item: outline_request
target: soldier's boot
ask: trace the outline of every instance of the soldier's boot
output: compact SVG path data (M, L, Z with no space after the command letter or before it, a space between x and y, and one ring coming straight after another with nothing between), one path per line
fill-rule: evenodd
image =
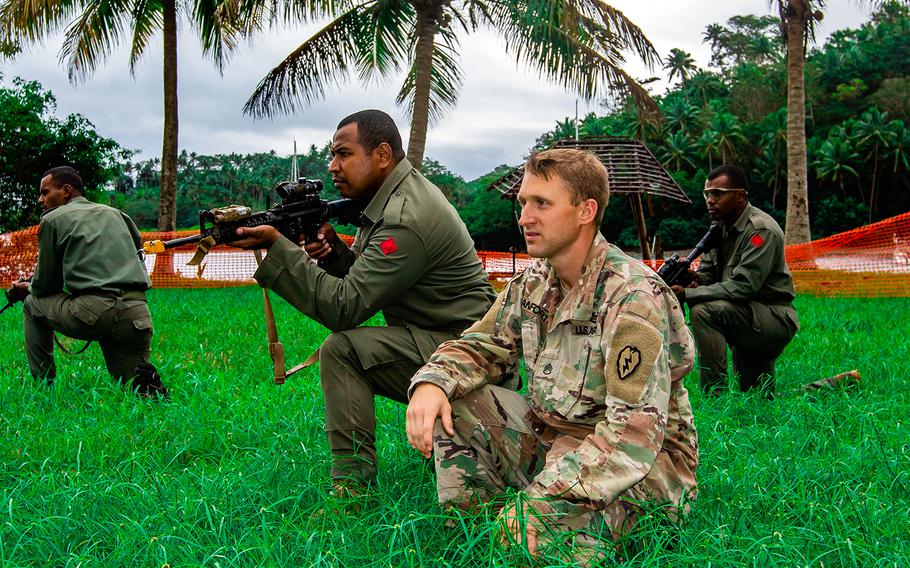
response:
M775 358L747 351L741 348L733 348L733 359L734 369L739 375L740 388L743 393L756 389L766 398L773 399L775 387Z
M160 376L155 366L145 361L138 364L136 370L136 374L132 380L132 386L137 396L155 400L162 399L166 401L170 401L169 391L163 384Z

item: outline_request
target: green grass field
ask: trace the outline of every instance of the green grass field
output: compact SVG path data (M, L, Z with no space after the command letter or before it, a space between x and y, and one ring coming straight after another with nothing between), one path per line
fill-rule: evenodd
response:
M0 454L0 566L511 566L524 561L519 553L497 547L492 516L456 520L452 529L436 506L433 471L405 442L404 407L384 400L379 405L380 490L358 515L327 498L329 458L323 430L324 414L316 367L305 370L280 387L271 384L259 288L215 290L156 290L149 295L156 328L152 358L173 393L169 405L137 400L111 383L96 345L81 357L58 356L58 380L52 388L37 386L28 375L21 337L21 309L17 307L0 316ZM800 298L797 303L803 328L779 362L778 398L772 402L737 394L706 400L696 391L696 376L689 376L701 448L700 495L679 535L660 527L640 531L619 563L635 566L901 566L910 562L910 409L906 359L910 349L910 300ZM275 305L289 364L304 360L327 333L278 299ZM803 383L854 368L863 372L860 388L803 395L793 391ZM555 559L541 558L537 566L560 565Z

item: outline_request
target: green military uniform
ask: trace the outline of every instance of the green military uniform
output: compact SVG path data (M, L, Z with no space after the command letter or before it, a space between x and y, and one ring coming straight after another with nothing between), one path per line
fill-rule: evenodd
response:
M773 393L774 362L798 330L798 319L792 304L795 295L792 277L785 261L782 230L774 219L754 206L748 205L731 228L725 227L721 244L714 250L704 255L697 273L699 287L685 289L686 302L690 307L690 320L698 351L701 386L707 392L717 392L726 387L723 379L727 366L727 344L732 348L734 369L740 375L740 386L743 391L759 386L769 394Z
M53 331L79 339L99 341L109 373L121 381L133 378L139 363L148 360L152 331L151 317L145 299L145 292L150 286L148 275L136 252L141 248L139 231L131 219L119 210L79 197L46 212L41 217L38 235L38 260L23 309L26 350L32 375L53 382L56 372L53 356Z
M495 297L464 223L440 191L405 160L400 161L364 210L352 250L342 245L333 262L320 268L293 242L281 237L272 247L254 276L262 286L272 289L295 307L333 331L320 349L320 374L326 405L326 428L333 457L332 477L372 481L376 474L374 393L404 403L409 380L441 342L453 338L484 314ZM356 327L381 310L389 327Z
M616 537L634 520L638 501L668 503L668 511L696 495L697 439L692 411L682 379L693 366L694 347L675 294L651 271L597 235L588 255L581 280L565 293L549 261L539 260L511 282L482 321L469 328L460 339L443 344L413 379L412 388L425 381L441 387L452 402L455 437L447 436L437 421L434 445L439 503L469 509L510 487L522 490L549 530L537 537L562 542L573 540L581 558L597 556L590 552L602 538ZM523 358L528 382L527 395L516 394L514 380L519 359Z

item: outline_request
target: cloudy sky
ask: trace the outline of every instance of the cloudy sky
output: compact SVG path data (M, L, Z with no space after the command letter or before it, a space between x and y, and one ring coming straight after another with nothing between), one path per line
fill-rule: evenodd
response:
M329 98L291 116L273 120L254 120L243 115L240 109L260 79L318 27L311 26L268 33L236 51L221 77L211 62L203 58L196 37L189 33L181 33L178 69L180 148L205 154L275 150L280 154L290 154L294 138L300 147L328 142L340 117L363 108L381 108L394 115L406 141L408 122L393 101L401 82L400 76L384 84L365 86L353 79L330 92ZM541 133L552 128L557 121L575 114L576 97L519 67L504 51L496 33L487 30L462 41L462 65L466 79L458 107L430 130L426 154L470 180L504 163L516 165ZM69 84L57 54L62 40L58 37L19 56L15 61L0 61L0 70L6 82L15 76L38 81L57 95L58 114L81 113L94 123L100 133L130 148L139 150L142 158L160 156L162 123L161 52L160 38L149 47L133 78L129 74L126 49L114 54L91 78L76 87ZM725 22L732 14L770 14L767 0L614 0L610 2L640 26L663 57L675 46L691 53L699 66L707 66L710 55L708 46L700 42L706 25ZM820 30L820 39L837 29L859 26L869 13L851 0L830 0ZM660 69L650 70L631 60L627 68L638 78L664 74ZM597 103L579 102L579 116L598 109ZM655 83L651 90L657 94L666 88L665 83Z

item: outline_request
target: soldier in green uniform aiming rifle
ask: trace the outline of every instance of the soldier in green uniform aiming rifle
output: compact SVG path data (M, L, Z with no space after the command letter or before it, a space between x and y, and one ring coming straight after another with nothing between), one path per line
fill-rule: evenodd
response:
M249 249L268 249L268 254L255 274L256 280L332 331L319 351L321 383L326 405L326 428L332 456L332 481L335 494L357 495L376 480L378 470L375 443L375 394L404 403L410 378L442 342L454 338L487 310L495 297L463 221L438 188L421 175L406 159L397 127L385 112L365 109L340 121L332 141L329 171L342 197L366 202L353 246L349 249L330 225L324 225L304 250L269 225L237 229L240 240L228 244ZM357 327L382 310L387 327Z

